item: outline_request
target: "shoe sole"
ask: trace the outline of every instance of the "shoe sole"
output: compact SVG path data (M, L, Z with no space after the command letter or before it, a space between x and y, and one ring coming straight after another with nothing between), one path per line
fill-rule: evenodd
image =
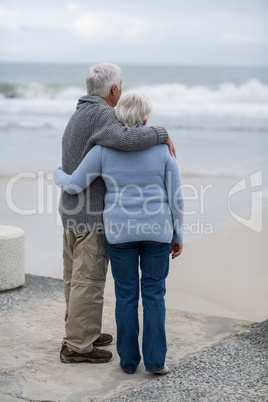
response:
M97 364L106 363L110 361L112 357L104 359L90 359L88 358L86 359L82 357L75 357L67 358L61 354L60 355L60 360L64 363L86 363Z

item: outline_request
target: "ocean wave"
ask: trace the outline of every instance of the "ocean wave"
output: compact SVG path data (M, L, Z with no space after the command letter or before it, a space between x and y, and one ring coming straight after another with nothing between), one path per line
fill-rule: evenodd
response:
M202 102L231 102L238 103L242 102L257 103L268 103L268 86L255 79L253 79L239 86L233 83L222 83L215 87L199 86L186 86L178 83L176 84L163 84L149 87L147 86L140 87L133 89L136 91L146 90L146 92L155 98L161 98L161 95L168 99L176 100L176 101L189 103Z
M15 99L13 98L28 99L34 98L49 99L77 99L85 94L85 88L76 86L53 85L51 84L47 85L36 82L30 82L24 85L0 84L0 95L2 98Z
M30 119L25 119L27 120L21 120L16 122L4 121L0 121L0 129L20 129L18 128L25 129L40 129L44 128L53 129L60 129L62 135L62 130L64 130L66 126L68 120L46 121L42 120L38 121L34 121Z
M246 127L246 123L243 127L242 122L237 126L233 125L232 122L227 122L220 124L216 125L216 122L214 120L214 125L202 125L198 122L190 124L173 125L172 123L166 123L160 121L156 124L152 123L148 125L155 126L164 126L167 130L179 132L180 131L197 131L201 132L205 131L224 132L228 131L233 132L245 132L254 133L252 132L268 133L268 121L266 125L257 125L250 121ZM14 120L8 120L4 117L0 117L0 129L24 128L33 129L40 129L44 128L55 129L59 129L64 130L66 126L68 121L68 117L60 119L61 118L55 119L55 116L47 116L39 119L31 117L25 118L21 118Z
M182 171L180 175L184 178L213 178L232 179L239 179L245 175L246 174L238 171L236 172L218 171L210 172L203 170L205 171L198 169L198 171Z
M228 121L211 119L210 123L203 124L199 121L193 122L190 124L173 124L167 121L157 124L151 124L152 126L162 124L165 128L169 130L180 131L184 130L186 131L190 130L199 131L212 131L217 132L221 131L244 132L259 132L268 133L268 121L263 122L259 121L257 126L254 120L249 121L243 126L241 121L236 122L232 120Z
M264 118L268 117L268 86L263 84L257 80L251 80L246 83L239 86L232 83L221 84L213 88L202 86L187 86L180 84L163 84L155 86L144 86L133 88L129 88L127 92L143 93L147 95L153 104L154 111L157 115L174 116L228 116L243 117Z
M191 103L208 101L211 102L231 102L268 103L268 86L255 79L252 79L245 83L240 85L232 83L223 83L214 87L198 85L194 86L188 86L181 83L163 84L156 85L138 86L126 89L125 92L144 92L154 100L169 99L173 101ZM85 88L81 86L68 86L53 84L42 84L38 82L30 82L24 85L0 84L0 96L4 98L19 98L28 99L32 98L55 99L77 99L85 94Z
M123 93L132 92L143 93L147 95L151 101L153 106L153 115L158 116L191 117L211 116L216 117L252 118L255 119L268 118L268 86L257 80L253 79L242 85L237 85L233 83L225 83L214 87L200 86L187 86L179 83L169 84L162 84L129 88ZM21 114L36 115L65 115L69 117L75 109L78 98L85 95L84 88L73 86L51 85L43 85L39 83L28 83L30 84L20 86L0 84L0 109L3 114L14 115Z

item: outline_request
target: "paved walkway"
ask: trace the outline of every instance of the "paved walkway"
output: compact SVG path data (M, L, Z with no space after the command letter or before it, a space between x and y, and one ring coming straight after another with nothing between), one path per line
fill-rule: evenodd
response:
M98 365L84 364L61 364L59 357L59 350L64 331L64 304L62 280L26 275L26 284L22 288L0 293L0 340L1 344L0 365L0 402L21 400L34 401L52 401L75 402L106 401L186 401L200 400L207 401L228 401L232 400L255 401L259 400L268 401L268 344L268 321L255 325L249 322L239 320L168 310L166 323L168 343L167 365L172 369L167 376L159 378L145 372L141 363L135 375L127 375L121 370L116 350L116 339L109 348L114 354L111 363ZM104 309L103 329L115 335L114 302L106 302Z

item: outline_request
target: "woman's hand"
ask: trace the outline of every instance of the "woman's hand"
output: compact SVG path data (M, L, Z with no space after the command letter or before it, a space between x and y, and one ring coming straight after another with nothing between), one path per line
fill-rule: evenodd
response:
M183 245L182 243L178 243L172 242L171 249L170 253L172 254L172 259L173 259L179 256L182 252Z

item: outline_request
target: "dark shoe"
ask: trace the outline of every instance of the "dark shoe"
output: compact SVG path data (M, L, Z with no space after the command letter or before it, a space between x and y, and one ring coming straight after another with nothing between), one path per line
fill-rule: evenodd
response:
M112 335L108 334L102 334L93 342L93 346L98 347L105 346L111 343L113 339Z
M108 351L96 349L97 348L93 347L93 350L88 353L82 354L80 354L68 348L65 342L63 342L62 347L60 353L60 358L63 363L78 363L82 362L95 363L105 363L111 360L112 357L112 353Z
M134 371L126 369L124 369L122 368L123 371L128 374L133 374L137 371L136 370Z
M128 374L134 374L136 372L136 368L134 368L133 365L129 365L132 366L131 369L128 365L128 367L122 367L120 363L120 365L121 367L124 372Z

